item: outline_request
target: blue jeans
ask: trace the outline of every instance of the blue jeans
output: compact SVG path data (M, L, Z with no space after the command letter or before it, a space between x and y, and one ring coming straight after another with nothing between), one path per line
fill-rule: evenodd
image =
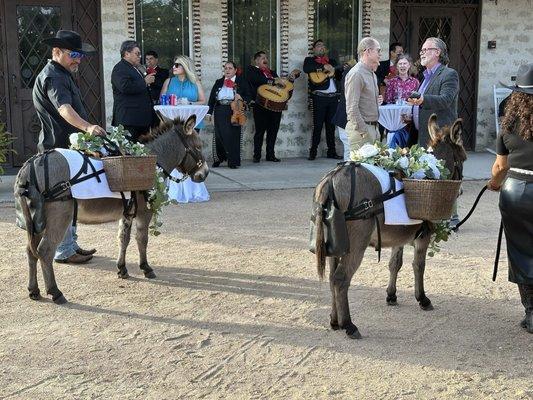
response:
M73 255L76 254L76 250L80 248L77 243L76 226L69 225L66 231L62 241L58 246L55 253L54 259L64 260Z

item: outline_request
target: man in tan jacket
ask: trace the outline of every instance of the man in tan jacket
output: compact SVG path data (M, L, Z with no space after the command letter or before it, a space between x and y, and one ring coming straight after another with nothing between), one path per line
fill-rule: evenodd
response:
M378 107L383 102L383 98L379 93L375 72L379 65L381 49L378 41L370 36L362 39L358 46L358 52L359 62L350 70L346 76L345 85L346 109L347 117L348 122L345 129L348 135L351 151L358 150L364 143L373 143L379 139L378 124L378 118L379 114Z

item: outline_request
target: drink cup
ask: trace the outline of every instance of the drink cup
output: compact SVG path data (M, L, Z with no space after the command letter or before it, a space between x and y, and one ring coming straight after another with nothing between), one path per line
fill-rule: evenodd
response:
M168 105L168 96L166 94L162 94L160 97L160 104L163 105Z

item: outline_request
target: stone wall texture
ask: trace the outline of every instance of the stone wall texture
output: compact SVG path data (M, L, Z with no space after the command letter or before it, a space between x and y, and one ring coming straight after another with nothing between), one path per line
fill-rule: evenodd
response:
M493 92L493 85L500 81L510 83L511 77L516 75L519 65L533 62L533 0L498 0L497 2L484 0L482 10L479 68L477 129L477 137L476 150L482 150L487 147L494 148L496 131ZM496 40L496 49L488 49L488 40Z
M476 149L481 151L486 147L493 147L495 132L493 95L493 85L500 81L509 81L511 76L515 75L519 64L533 61L533 0L501 0L495 1L482 0L482 21L480 39L478 106ZM307 155L312 127L311 113L307 107L307 76L303 74L296 82L293 97L289 103L288 110L284 111L275 151L279 157L299 157ZM200 0L202 83L207 97L214 81L222 75L222 8L225 2L217 0ZM110 123L112 104L110 77L113 66L119 59L118 50L121 42L127 38L127 16L126 12L127 0L107 0L102 2L102 23L104 57L104 81L107 122ZM302 67L303 61L308 53L307 31L308 27L307 2L302 0L288 0L289 20L289 70ZM370 6L370 34L380 41L383 51L382 60L387 58L390 29L390 12L391 2L387 0L372 0ZM252 115L248 112L248 121L243 130L243 159L252 158L254 126ZM211 157L213 126L208 124L201 134L206 154ZM486 49L488 40L497 40L497 48L493 50ZM323 139L318 154L325 152ZM338 153L342 149L338 142Z
M111 85L111 73L114 66L120 59L120 46L123 41L128 39L128 28L127 11L128 1L122 0L107 0L101 2L102 37L103 37L102 45L103 51L103 68L104 94L106 114L106 123L109 128L111 124L113 100Z

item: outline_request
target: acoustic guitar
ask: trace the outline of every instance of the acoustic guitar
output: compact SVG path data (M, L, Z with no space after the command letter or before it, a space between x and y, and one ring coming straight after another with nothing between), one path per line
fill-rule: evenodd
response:
M322 72L324 71L318 71L316 72L309 72L308 76L312 83L316 85L322 84L324 82L329 78L333 77L335 73L334 71Z
M302 71L295 69L290 73L288 78L280 78L274 85L265 84L258 87L256 102L263 107L271 111L277 112L281 112L287 109L287 103L292 96L294 86L293 81L299 77Z

